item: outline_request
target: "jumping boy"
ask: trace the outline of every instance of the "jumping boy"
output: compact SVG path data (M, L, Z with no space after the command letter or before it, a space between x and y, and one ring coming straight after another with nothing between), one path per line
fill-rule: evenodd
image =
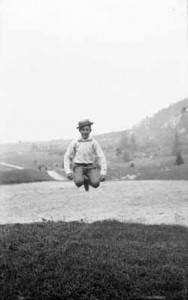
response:
M107 168L106 160L103 152L98 142L94 139L90 137L91 129L91 125L94 123L87 119L82 121L78 122L78 127L81 137L72 141L69 146L65 154L64 159L64 169L67 176L68 180L74 179L75 184L79 187L83 185L88 192L90 184L93 188L97 188L100 184L100 181L105 181L106 178ZM96 164L97 159L100 169L99 169Z

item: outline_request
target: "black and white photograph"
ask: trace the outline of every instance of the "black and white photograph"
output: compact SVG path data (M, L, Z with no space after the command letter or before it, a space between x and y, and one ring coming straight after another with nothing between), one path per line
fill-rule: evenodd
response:
M174 300L188 300L188 0L0 0L0 300Z

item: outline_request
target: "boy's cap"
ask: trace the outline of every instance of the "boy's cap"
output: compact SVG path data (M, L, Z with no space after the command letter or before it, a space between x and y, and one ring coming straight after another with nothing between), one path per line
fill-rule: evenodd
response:
M78 125L77 129L79 129L87 125L91 125L94 123L92 122L88 119L84 119L86 120L83 120L79 122L78 121Z

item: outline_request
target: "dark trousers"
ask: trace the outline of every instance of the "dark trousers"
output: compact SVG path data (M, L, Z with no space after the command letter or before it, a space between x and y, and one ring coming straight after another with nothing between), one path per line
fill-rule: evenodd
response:
M86 178L87 178L89 182L89 183L92 187L97 188L100 184L100 174L99 169L98 169L92 164L75 164L74 169L74 181L76 185L77 186L79 187L83 185L85 177Z

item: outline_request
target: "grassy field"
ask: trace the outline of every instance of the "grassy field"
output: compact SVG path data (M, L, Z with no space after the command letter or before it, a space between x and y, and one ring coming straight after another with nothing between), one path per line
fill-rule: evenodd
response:
M130 167L130 163L121 162L117 163L113 162L108 164L108 179L126 179L126 175L136 175L136 180L188 180L188 155L184 155L184 164L180 165L175 165L175 160L174 156L170 156L158 157L150 159L149 158L139 159L134 160L134 167Z
M104 183L97 189L91 189L87 194L83 187L77 188L73 182L43 182L9 185L4 185L0 186L0 216L1 224L14 223L24 223L41 222L43 219L57 221L78 221L83 220L86 222L93 222L106 219L114 219L126 222L134 222L148 224L158 224L179 225L188 226L188 203L187 199L188 191L188 185L186 181L149 181L108 181Z
M188 186L186 181L153 181L114 181L102 183L100 189L91 189L89 193L85 192L83 188L77 189L72 182L44 182L1 186L0 209L0 219L6 222L0 226L0 239L2 243L0 249L0 299L6 300L63 299L151 299L159 300L166 299L188 300L188 227L177 225L151 225L164 223L171 224L187 224L187 202ZM116 217L128 223L113 221ZM62 222L66 220L83 220L78 222ZM25 224L32 221L33 219L37 223ZM87 224L84 220L93 222ZM7 225L9 221L15 223ZM150 225L140 224L144 222ZM113 220L98 221L106 219Z
M103 221L90 224L79 222L47 222L30 224L0 225L0 238L2 242L1 255L0 300L26 299L102 299L175 299L184 300L188 299L188 228L179 226L128 224L115 221Z
M0 185L5 184L22 183L33 182L48 181L52 181L53 179L45 172L40 171L36 169L25 169L21 170L15 169L8 170L9 169L0 171Z
M54 164L57 164L62 167L63 159L63 155L51 154L50 156L48 153L44 152L27 151L29 152L20 153L12 152L14 153L9 153L1 154L0 152L0 159L1 161L6 163L13 164L26 168L30 168L35 167L34 164L35 160L36 161L38 165L44 165L49 168L52 168Z
M127 180L129 175L135 175L135 180L188 180L188 155L184 153L184 164L180 165L175 165L175 156L161 156L150 158L138 158L134 160L134 167L130 167L130 162L116 161L108 161L108 165L107 180ZM18 154L14 153L1 155L0 156L1 161L6 163L13 164L20 166L27 169L31 173L36 174L36 176L28 175L28 171L26 171L26 179L22 176L23 172L18 171L11 175L11 172L8 177L7 175L1 172L5 170L5 166L0 166L0 184L16 183L16 176L20 173L17 183L21 182L20 178L23 178L23 182L30 182L41 181L42 178L47 179L47 176L38 172L38 167L39 165L44 166L51 170L52 168L61 175L65 176L64 170L62 167L63 159L63 155L50 155L44 152L40 153L36 152L28 152L26 153ZM34 165L34 161L36 161L37 165ZM1 179L4 175L5 179ZM14 181L11 177L15 177Z

